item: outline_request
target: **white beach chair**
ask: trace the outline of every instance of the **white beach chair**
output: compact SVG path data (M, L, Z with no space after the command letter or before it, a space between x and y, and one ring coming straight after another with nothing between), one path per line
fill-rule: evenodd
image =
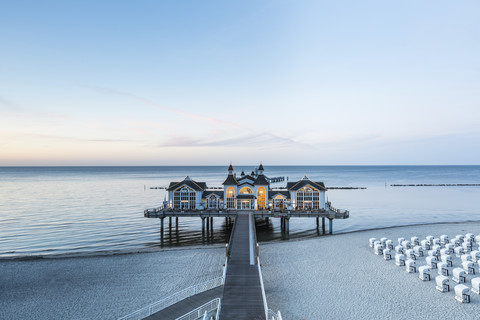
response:
M402 254L398 254L398 252L395 256L395 264L398 266L405 266L405 256Z
M463 235L456 235L456 237L455 237L459 242L460 244L463 243L465 236Z
M424 249L420 246L418 245L414 247L414 251L415 255L419 257L423 257L424 255Z
M416 257L413 249L408 249L405 251L405 255L407 259L417 260L416 259Z
M388 239L389 238L383 237L379 239L381 240L380 241L383 247L385 247L385 243Z
M445 262L439 262L437 265L438 270L437 271L439 275L448 276L449 276L449 271Z
M428 252L428 256L433 256L437 258L438 259L440 255L440 250L438 249L436 250L429 250Z
M398 245L395 247L395 252L401 254L403 254L405 249L402 247L404 246Z
M463 247L456 247L454 250L457 257L459 257L463 255L464 253L465 255L465 249L464 251Z
M458 284L460 285L456 285L454 289L455 291L455 299L461 303L470 303L470 291L468 287L462 284Z
M469 261L464 261L466 262L462 262L462 267L466 272L468 274L475 274L475 270L473 262Z
M387 240L385 243L385 248L392 250L394 249L393 242L392 240Z
M452 267L453 265L453 261L452 256L448 255L442 255L441 257L441 261L445 263L447 266L448 267Z
M377 244L375 244L374 249L374 253L377 255L383 255L383 246L379 243Z
M449 280L449 278L445 276L440 275L436 277L436 289L443 293L448 292L450 291Z
M465 241L474 242L475 238L474 234L472 233L467 233L465 236Z
M475 241L478 245L480 242L480 235L476 235L478 236L475 236Z
M434 256L430 256L426 257L426 262L428 266L432 269L437 269L437 265L438 261L436 257Z
M417 236L413 236L412 238L411 236L411 244L414 246L419 245L419 238Z
M450 251L449 253L449 249L445 248L441 248L443 249L440 249L440 253L442 257L444 255L449 255Z
M405 238L401 237L397 239L398 241L398 245L402 245L402 242L405 241Z
M454 248L459 247L460 245L460 244L459 240L455 238L456 239L452 239L451 238L450 243L453 244Z
M406 240L402 242L402 246L406 249L411 249L412 245L411 247L411 242L407 240Z
M440 246L441 245L440 240L439 238L435 238L432 240L434 247L436 245Z
M461 259L462 263L468 261L473 261L473 260L472 256L468 254L465 254L461 256Z
M416 273L416 261L415 261L411 259L407 259L405 262L406 270L406 272L411 273Z
M440 239L441 244L445 245L445 244L449 243L449 239L448 235L442 235L441 234Z
M452 279L454 282L461 283L465 283L466 277L466 272L464 269L460 268L454 268L453 271L453 275Z
M383 251L383 255L385 260L391 260L392 258L391 250L389 249L384 249Z
M427 240L422 240L420 243L423 249L426 250L430 250L430 242Z
M463 248L465 252L471 252L472 250L472 243L468 241L464 241L462 244L462 248Z
M424 281L430 281L430 276L431 278L430 272L430 268L427 266L423 266L419 267L419 278Z
M370 238L369 241L369 246L372 248L374 248L374 243L378 240L375 238Z
M480 295L480 277L476 277L471 280L472 289L470 290L473 292Z
M433 245L433 241L434 237L430 235L426 237L426 239L429 243L431 247Z
M471 252L470 251L471 258L472 256L472 261L477 262L480 260L480 251L476 250Z
M454 244L450 243L449 243L445 245L445 249L448 249L449 250L448 254L452 254L454 252L454 248L455 248Z
M439 252L441 251L439 250L443 248L438 244L434 244L431 248L431 250L435 250Z

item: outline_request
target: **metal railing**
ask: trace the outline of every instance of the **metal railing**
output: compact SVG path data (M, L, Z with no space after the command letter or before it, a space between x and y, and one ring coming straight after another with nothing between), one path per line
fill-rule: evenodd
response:
M120 318L118 320L137 320L143 319L159 311L180 301L192 296L217 287L223 285L225 280L224 276L223 276L192 286L188 287L165 298L138 310L130 314Z
M176 320L189 320L206 319L210 313L211 313L218 309L218 308L220 304L220 298L217 298L203 305L180 317L175 319Z
M257 264L260 281L261 286L262 296L264 306L265 314L265 315L268 320L268 308L265 291L264 287L263 278L261 270L261 267L258 255L257 258Z
M282 320L282 317L280 311L276 313L272 310L268 308L263 280L259 257L257 255L257 263L260 281L264 306L266 319L269 320Z
M282 320L282 317L280 312L279 310L276 314L273 310L269 309L268 308L267 319L268 320Z

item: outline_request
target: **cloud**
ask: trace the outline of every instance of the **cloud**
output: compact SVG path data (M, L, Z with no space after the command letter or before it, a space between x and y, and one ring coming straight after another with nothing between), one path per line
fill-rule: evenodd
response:
M233 147L231 146L240 147L260 147L265 148L298 147L310 147L310 146L293 140L289 138L285 138L267 133L254 133L250 134L246 134L238 136L222 138L213 137L207 138L193 138L184 136L170 135L169 139L158 145L161 147Z
M24 111L24 109L22 107L15 103L1 96L0 97L0 105L2 108L3 109L9 111Z
M148 99L132 94L120 91L115 89L96 86L90 85L78 85L81 87L86 88L96 92L113 95L125 97L129 98L174 114L190 118L196 120L205 121L213 124L220 125L232 126L240 128L244 128L244 127L236 123L229 121L218 119L212 117L180 110L167 107Z

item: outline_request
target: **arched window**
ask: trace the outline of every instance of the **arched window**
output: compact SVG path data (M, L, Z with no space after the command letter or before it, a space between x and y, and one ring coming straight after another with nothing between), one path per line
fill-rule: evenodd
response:
M179 189L174 192L174 208L177 209L195 209L196 207L196 192L190 188L184 187L180 189Z
M253 191L248 187L244 187L240 189L239 194L253 194Z
M274 198L274 208L277 209L283 209L285 204L284 205L284 200L285 200L283 196L279 194Z
M208 208L210 208L214 209L218 208L218 199L216 195L211 195L208 199Z
M265 209L266 205L266 192L264 187L259 187L257 191L257 208L258 210L262 210Z
M297 193L297 197L296 208L300 210L318 210L319 208L319 191L315 189L308 186L301 188Z
M235 208L235 191L233 187L228 187L226 191L226 204L227 208Z

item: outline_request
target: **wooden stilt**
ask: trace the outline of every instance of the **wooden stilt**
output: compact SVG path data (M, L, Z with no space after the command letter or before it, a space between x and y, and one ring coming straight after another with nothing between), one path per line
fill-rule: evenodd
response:
M325 234L325 217L322 217L322 233Z

